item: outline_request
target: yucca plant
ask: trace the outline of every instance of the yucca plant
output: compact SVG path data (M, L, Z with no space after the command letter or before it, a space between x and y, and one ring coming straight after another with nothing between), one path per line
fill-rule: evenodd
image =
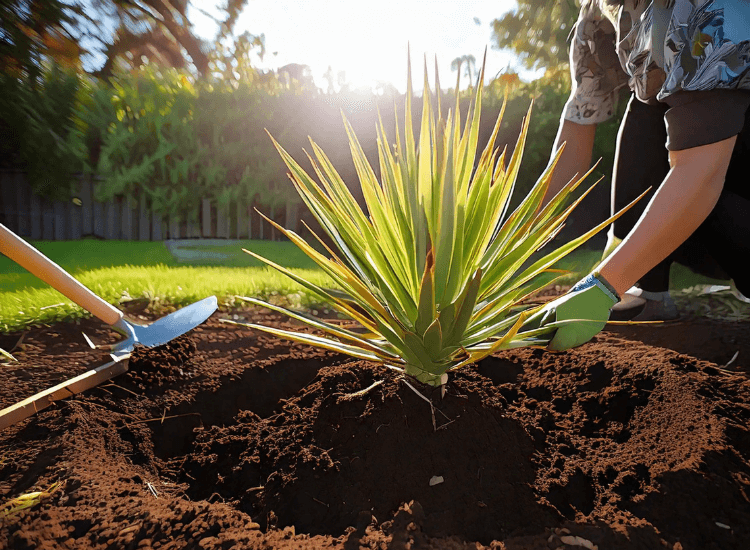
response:
M529 257L554 236L581 198L568 205L570 194L584 178L571 182L542 209L541 202L562 149L522 203L510 214L508 206L519 169L531 111L524 120L515 149L506 166L506 153L494 148L504 109L504 104L488 143L477 160L477 152L484 66L465 121L460 116L457 82L455 108L443 118L437 69L435 101L429 89L426 66L421 125L417 139L412 124L412 87L409 67L403 138L397 124L394 149L390 148L381 117L378 126L379 180L347 120L343 119L368 214L363 211L323 151L311 140L313 154L309 156L319 184L274 140L275 145L290 171L290 180L338 250L332 250L315 234L329 255L322 254L296 233L267 220L312 258L338 285L337 291L316 286L283 267L252 252L246 252L287 275L339 312L360 324L363 330L351 330L250 297L245 300L283 313L325 333L321 336L253 324L246 325L278 336L397 368L419 381L438 387L447 380L447 372L474 362L498 350L547 343L555 326L519 331L527 317L539 309L522 302L562 274L551 266L603 227L606 223L530 263Z

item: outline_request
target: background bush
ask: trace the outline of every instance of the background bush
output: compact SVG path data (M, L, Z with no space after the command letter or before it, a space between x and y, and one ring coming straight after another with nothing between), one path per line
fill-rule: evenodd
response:
M44 69L38 77L33 78L26 74L20 78L11 72L0 72L0 168L25 170L34 193L54 199L69 197L73 182L71 175L82 168L81 150L83 146L82 120L75 113L85 94L83 76L71 69L66 69L56 64L52 64Z
M101 201L121 196L137 201L144 197L157 213L181 216L197 212L201 199L209 199L221 207L236 202L273 208L300 201L265 130L269 132L303 164L307 164L304 149L309 150L308 135L325 150L357 197L359 188L341 118L342 112L351 123L377 172L377 147L375 131L379 108L390 139L394 132L393 105L402 119L404 95L347 91L325 94L309 82L257 72L248 64L246 52L239 48L232 52L218 52L212 66L214 70L200 77L180 69L162 68L147 63L138 69L117 71L109 80L96 79L52 65L36 82L0 74L0 112L3 166L27 169L34 193L51 198L70 196L71 174L84 170L98 175L105 181L98 187ZM497 143L512 150L532 98L534 104L525 153L516 188L516 201L525 195L546 167L570 84L565 68L547 72L541 79L523 84L514 73L499 75L485 88L480 143L487 141L508 89L508 103ZM616 117L598 129L593 160L603 157L592 181L603 175L605 180L580 210L575 230L580 232L606 216L616 133L625 104L622 100ZM452 93L444 92L443 105L446 110L453 105ZM421 100L416 98L414 112L421 110ZM469 92L465 91L460 101L467 103Z

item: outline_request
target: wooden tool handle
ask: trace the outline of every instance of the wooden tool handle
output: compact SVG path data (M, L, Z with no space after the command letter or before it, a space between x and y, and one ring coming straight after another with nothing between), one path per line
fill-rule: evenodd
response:
M14 261L107 324L114 325L123 317L123 313L113 306L102 299L75 279L59 266L0 223L0 252Z
M76 377L34 395L18 403L0 411L0 431L26 418L47 407L53 402L66 398L94 387L114 377L127 371L129 355L121 360L111 362L86 372Z

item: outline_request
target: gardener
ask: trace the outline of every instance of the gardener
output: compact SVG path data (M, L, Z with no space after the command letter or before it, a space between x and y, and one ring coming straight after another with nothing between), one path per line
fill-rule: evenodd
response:
M744 295L750 293L750 277L743 265L750 247L750 197L740 163L750 150L750 3L739 0L673 0L639 1L584 0L572 39L570 53L573 87L562 117L554 149L567 142L548 193L551 198L573 175L585 173L590 165L596 125L612 116L616 92L628 83L634 95L621 128L615 173L628 169L619 165L625 157L644 166L657 166L665 154L669 170L632 230L597 270L575 285L569 293L547 305L527 326L575 319L587 321L559 325L548 349L563 350L585 343L603 328L615 303L631 288L691 236L709 244L712 254ZM653 123L641 125L643 139L635 140L639 149L636 161L632 149L623 154L623 136L639 133L639 121L663 117L666 148L653 146Z

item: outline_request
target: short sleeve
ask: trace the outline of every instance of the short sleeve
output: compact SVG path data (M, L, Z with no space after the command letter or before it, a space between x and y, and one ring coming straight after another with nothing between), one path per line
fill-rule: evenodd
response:
M616 95L619 89L628 84L628 78L621 66L616 51L616 32L612 24L594 7L583 7L573 30L570 47L571 93L563 111L563 119L582 124L596 124L606 121L614 115Z
M682 150L718 142L738 134L743 130L747 112L750 107L750 91L742 90L715 89L706 91L692 92L679 92L669 96L664 100L670 107L664 115L667 132L667 149L671 151Z

